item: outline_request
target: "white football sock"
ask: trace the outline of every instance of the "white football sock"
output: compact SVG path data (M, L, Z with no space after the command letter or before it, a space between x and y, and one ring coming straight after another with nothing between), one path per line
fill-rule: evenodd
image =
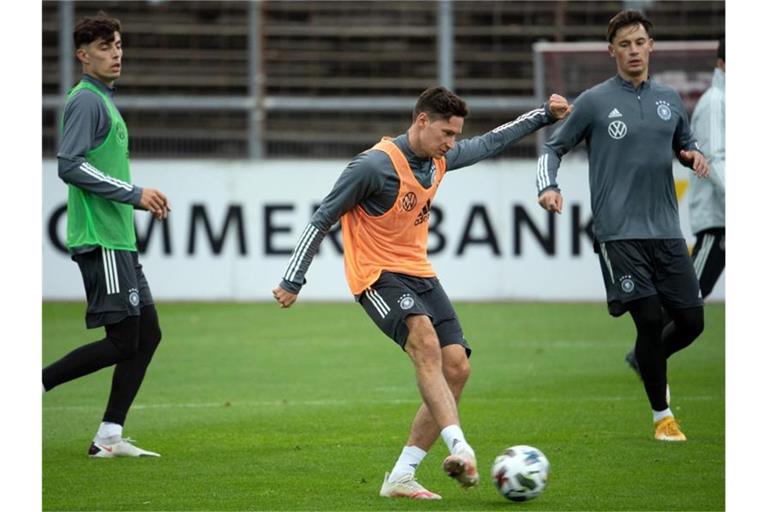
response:
M465 439L464 434L459 425L450 425L441 430L441 435L451 454L455 454L461 451L468 451L474 454L474 452Z
M416 446L405 446L402 451L391 472L389 478L389 482L393 483L402 477L407 474L413 475L420 464L427 454L428 453Z
M670 408L666 408L666 409L662 411L658 411L652 410L653 414L653 418L654 422L657 422L662 419L669 416L670 417L674 417Z
M103 422L100 425L94 440L98 442L109 442L111 445L118 441L122 438L123 426L115 423Z

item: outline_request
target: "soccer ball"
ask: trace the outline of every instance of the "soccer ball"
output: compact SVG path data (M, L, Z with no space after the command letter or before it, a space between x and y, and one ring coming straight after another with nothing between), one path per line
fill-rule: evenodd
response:
M495 459L492 468L492 478L499 493L508 499L514 501L527 501L536 497L546 488L550 467L549 462L542 452L536 448L525 445L516 445L508 448Z

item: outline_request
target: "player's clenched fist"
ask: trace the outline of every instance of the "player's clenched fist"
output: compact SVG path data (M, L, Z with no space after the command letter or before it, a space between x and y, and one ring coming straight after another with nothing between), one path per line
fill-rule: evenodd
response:
M540 206L546 210L558 213L562 213L563 201L562 195L558 191L554 190L547 190L541 194L538 200Z
M572 105L569 105L567 99L557 94L553 94L549 97L548 104L549 110L551 114L559 120L567 116L572 110Z
M273 296L278 303L284 308L290 307L297 299L297 294L292 293L284 289L279 285L274 288L272 292Z

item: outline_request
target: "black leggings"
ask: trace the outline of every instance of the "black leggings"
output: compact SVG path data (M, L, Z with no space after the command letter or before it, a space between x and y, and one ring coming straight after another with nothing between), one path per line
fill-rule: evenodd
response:
M703 307L666 310L671 321L665 325L665 311L658 297L654 295L628 303L627 306L636 326L637 334L635 353L647 396L654 411L662 411L668 407L665 396L666 383L667 358L691 344L702 333L704 325Z
M115 365L110 396L103 420L123 425L128 411L143 380L146 370L161 339L158 317L154 305L148 305L141 308L140 316L129 316L117 323L105 326L106 335L104 339L79 347L42 370L43 384L46 390L50 390L58 385L84 376L106 367Z

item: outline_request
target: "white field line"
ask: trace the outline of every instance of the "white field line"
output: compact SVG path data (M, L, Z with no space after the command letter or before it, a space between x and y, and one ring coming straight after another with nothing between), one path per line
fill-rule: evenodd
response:
M333 400L279 400L257 401L234 401L179 403L158 403L136 404L131 407L135 410L151 409L204 408L249 407L255 408L262 407L284 407L288 406L313 407L338 407L360 405L400 405L404 404L417 405L421 402L416 399L403 399ZM548 403L571 402L613 402L638 400L643 397L638 396L601 396L573 398L538 398L534 397L526 398L473 398L467 400L472 403ZM66 411L103 409L103 405L66 405L62 406L44 406L43 411ZM701 395L697 396L688 396L677 399L678 403L682 401L711 401L725 398L708 395Z

